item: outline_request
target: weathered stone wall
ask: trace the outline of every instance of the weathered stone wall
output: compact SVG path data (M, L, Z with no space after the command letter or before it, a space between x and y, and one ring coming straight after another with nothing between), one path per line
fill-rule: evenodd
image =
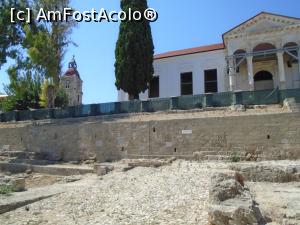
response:
M130 122L121 122L113 118L108 119L96 118L58 120L42 124L20 124L12 126L4 125L0 127L0 146L12 150L23 150L36 152L49 159L72 161L83 160L96 155L98 161L111 161L127 157L134 158L144 156L157 157L168 156L179 156L185 158L192 158L194 152L201 152L203 156L210 155L231 155L235 153L244 156L248 153L256 155L261 159L300 159L300 113L283 113L280 114L225 117L152 121Z

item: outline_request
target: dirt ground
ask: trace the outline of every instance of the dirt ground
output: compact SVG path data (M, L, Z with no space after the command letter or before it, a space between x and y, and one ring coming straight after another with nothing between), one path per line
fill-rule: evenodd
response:
M76 118L66 119L64 120L86 121L91 122L95 120L102 119L105 121L124 122L150 121L170 120L179 119L207 118L212 117L242 116L253 115L275 114L291 112L288 109L284 108L280 105L268 105L266 106L259 106L248 108L244 111L236 111L232 110L228 107L220 108L214 108L202 110L203 109L189 110L177 110L164 112L146 113L133 113L129 114L109 115L93 117L83 118ZM22 127L33 124L46 124L51 122L51 120L41 120L39 121L23 121L12 123L0 123L0 128L9 128ZM53 121L59 121L58 119Z
M34 188L47 186L52 185L56 183L61 181L64 178L61 176L50 175L44 174L31 174L27 176L25 180L26 188Z
M35 189L39 191L35 193L50 192L55 189L63 192L48 198L0 215L1 224L21 225L26 224L97 224L109 225L140 224L196 224L205 225L207 222L207 214L206 209L208 198L208 192L210 175L216 168L221 169L226 166L222 164L190 162L178 160L171 165L158 168L153 168L137 167L126 172L120 172L114 171L100 178L95 175L84 175L80 181L66 184L57 183L53 185L42 188L29 188L29 192L34 194ZM20 199L20 192L17 197ZM32 185L36 184L35 180Z
M127 171L115 170L108 174L100 177L95 174L82 175L78 177L64 177L39 174L29 174L26 182L28 190L24 192L13 193L9 196L0 196L0 207L8 202L21 201L35 199L39 196L46 196L27 205L5 213L0 214L0 225L20 225L27 224L34 225L77 224L90 225L94 224L113 225L165 224L170 225L207 225L208 221L209 190L212 173L227 170L232 167L233 163L227 162L215 162L205 161L201 162L177 160L171 164L156 168L148 167L136 167ZM246 186L250 189L251 193L263 212L271 218L298 218L300 212L299 197L299 182L282 183L254 182L246 182ZM295 164L300 165L298 161L284 161L278 166ZM278 225L282 224L279 220L270 224ZM71 182L66 182L66 178L70 178ZM264 164L277 163L273 161Z

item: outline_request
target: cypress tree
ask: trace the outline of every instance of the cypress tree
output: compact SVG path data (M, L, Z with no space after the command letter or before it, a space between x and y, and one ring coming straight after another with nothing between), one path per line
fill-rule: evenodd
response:
M154 49L150 24L144 17L144 11L148 8L147 4L147 0L121 0L121 8L128 14L129 8L131 8L133 12L138 10L142 15L142 21L121 21L119 35L115 52L116 60L115 64L116 86L119 91L121 89L129 94L130 99L139 99L139 93L143 92L148 89L148 84L151 80L153 76L153 59Z

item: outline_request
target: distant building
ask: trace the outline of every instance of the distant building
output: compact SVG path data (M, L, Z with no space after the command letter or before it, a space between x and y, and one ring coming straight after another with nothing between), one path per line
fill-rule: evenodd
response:
M8 96L8 95L0 93L0 103L5 100ZM2 113L1 108L0 106L0 113Z
M0 102L7 98L8 96L8 95L0 93Z
M269 13L262 12L237 26L222 35L223 43L164 53L154 56L154 77L149 86L150 89L140 94L140 99L145 100L153 98L160 98L185 95L194 95L208 93L234 91L244 91L265 90L277 88L282 89L291 89L300 88L300 18L296 18ZM119 101L128 101L128 94L121 90L118 94Z
M83 81L81 80L80 75L77 69L77 64L74 57L71 61L68 66L68 70L65 73L61 78L61 85L67 94L69 98L69 106L74 106L83 104L82 103L82 98L83 94L82 89L82 85Z

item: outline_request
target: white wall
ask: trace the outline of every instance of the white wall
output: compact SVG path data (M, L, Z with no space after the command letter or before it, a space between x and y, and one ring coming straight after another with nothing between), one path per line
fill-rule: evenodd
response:
M217 50L215 51L207 52L167 58L154 61L154 76L159 76L159 81L160 85L159 90L160 94L160 98L177 96L181 96L180 74L186 72L193 72L193 94L204 94L204 71L211 69L217 69L218 83L218 91L222 92L226 91L225 78L226 64L225 59L225 55L224 50ZM128 101L128 95L122 91L120 91L118 97L118 101ZM144 100L148 100L148 91L140 95L140 99Z

